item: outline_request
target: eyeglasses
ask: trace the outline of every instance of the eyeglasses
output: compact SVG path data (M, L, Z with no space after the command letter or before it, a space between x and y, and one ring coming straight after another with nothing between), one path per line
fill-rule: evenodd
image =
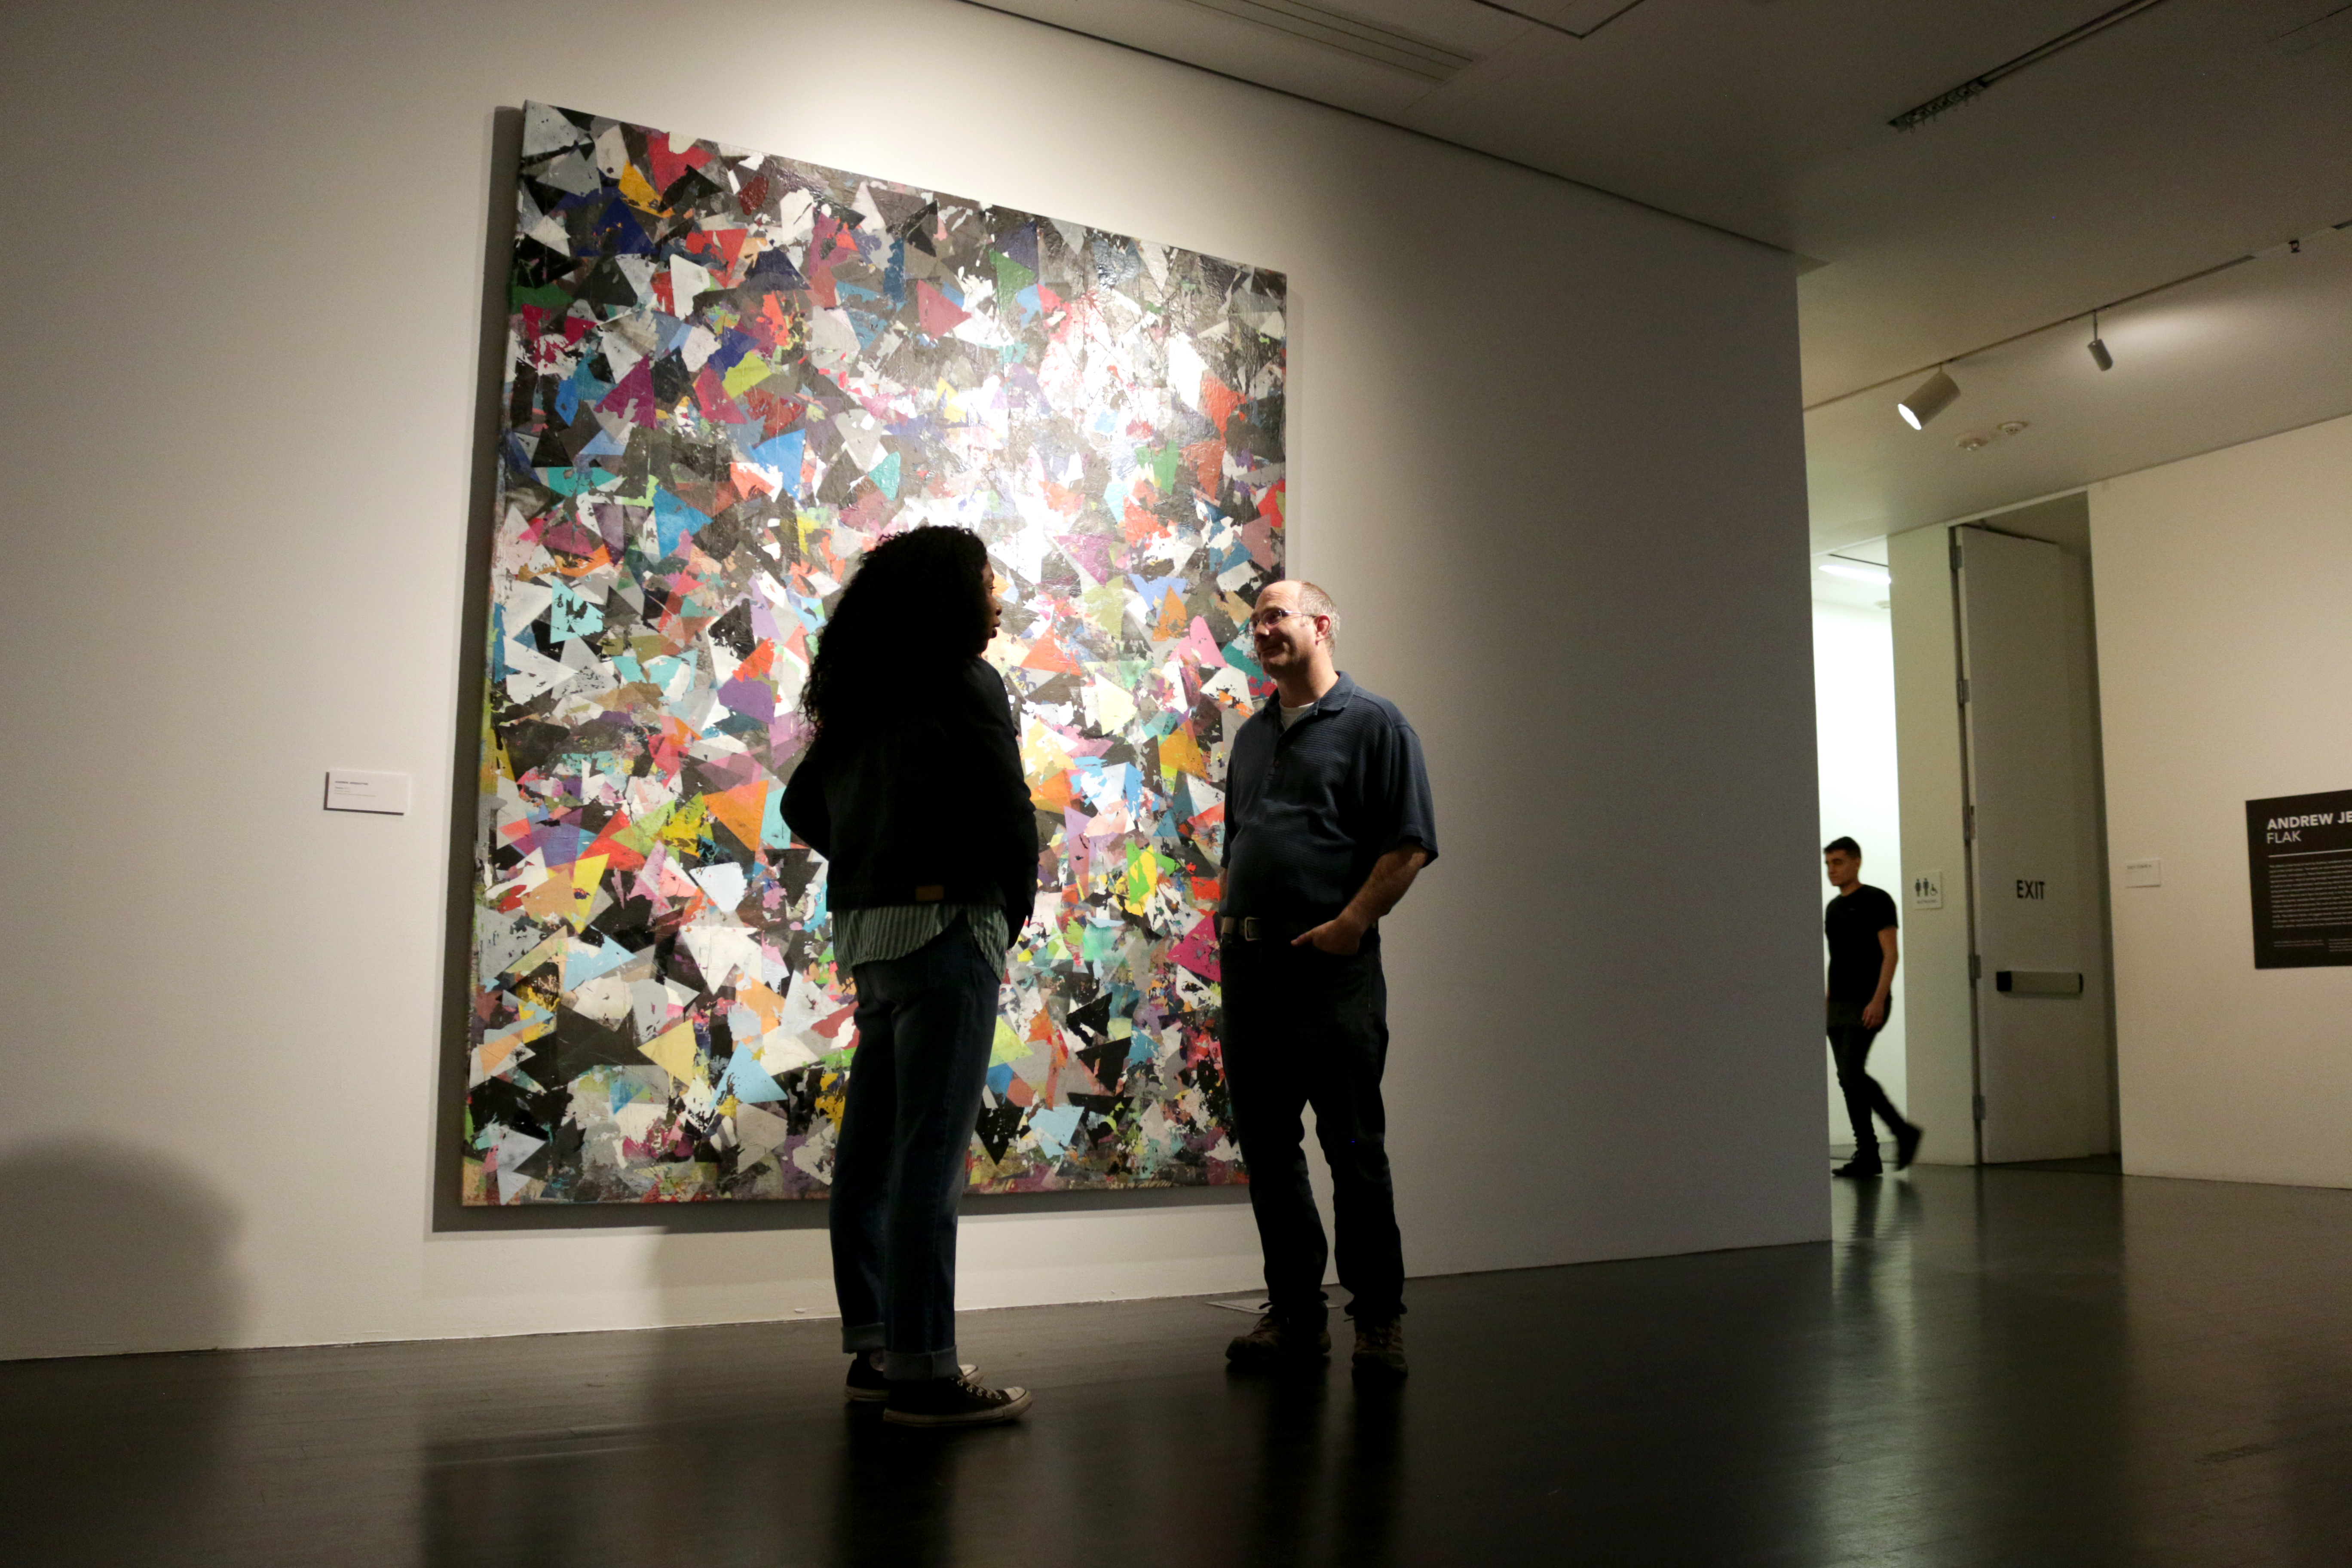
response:
M1261 610L1251 616L1247 624L1253 631L1262 631L1269 629L1282 621L1294 616L1305 615L1303 611L1276 607Z

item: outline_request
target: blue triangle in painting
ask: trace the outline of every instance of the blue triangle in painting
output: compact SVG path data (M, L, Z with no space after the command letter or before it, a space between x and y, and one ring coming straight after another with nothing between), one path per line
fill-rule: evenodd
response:
M656 524L658 560L667 560L677 553L679 542L709 522L707 515L688 506L665 489L657 489L654 500Z
M562 987L567 993L625 963L635 955L605 936L601 950L579 942L571 942L566 954Z
M755 1103L780 1100L785 1098L785 1092L759 1063L753 1052L747 1044L740 1044L731 1058L725 1082L726 1089L740 1100Z
M783 488L789 493L797 493L802 468L805 428L791 431L768 439L752 447L749 455L752 461L780 470L782 476Z

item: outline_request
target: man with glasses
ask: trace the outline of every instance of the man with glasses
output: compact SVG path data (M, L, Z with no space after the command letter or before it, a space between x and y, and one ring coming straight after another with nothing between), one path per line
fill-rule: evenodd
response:
M1332 663L1339 615L1330 596L1310 583L1281 581L1263 590L1250 623L1256 657L1277 693L1237 731L1229 772L1220 930L1225 1072L1265 1260L1269 1311L1227 1349L1237 1366L1322 1359L1330 1350L1322 1279L1329 1248L1311 1193L1303 1141L1303 1110L1314 1107L1318 1141L1333 1177L1339 1273L1357 1333L1352 1363L1362 1373L1402 1374L1402 1267L1380 1089L1388 1042L1378 923L1437 854L1432 798L1417 735L1395 705L1358 687Z

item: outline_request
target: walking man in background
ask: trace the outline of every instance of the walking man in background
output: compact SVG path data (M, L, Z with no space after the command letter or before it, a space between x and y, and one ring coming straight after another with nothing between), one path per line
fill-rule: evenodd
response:
M1853 1159L1832 1173L1842 1177L1875 1177L1884 1170L1872 1114L1885 1120L1895 1141L1897 1170L1910 1166L1923 1132L1899 1114L1881 1086L1866 1070L1867 1053L1888 1016L1898 958L1896 906L1889 894L1860 881L1862 853L1854 839L1842 836L1824 847L1826 877L1837 892L1825 911L1825 931L1829 952L1826 994L1827 1036L1856 1142Z
M1323 1358L1331 1349L1322 1281L1329 1247L1309 1186L1301 1116L1310 1104L1333 1183L1339 1273L1355 1327L1354 1366L1379 1374L1406 1371L1402 1330L1403 1273L1380 1089L1388 1042L1378 923L1437 854L1431 795L1417 736L1395 705L1359 688L1332 663L1339 612L1315 584L1286 580L1264 589L1250 623L1257 659L1278 690L1237 732L1231 760L1220 920L1223 1060L1265 1261L1269 1312L1227 1349L1237 1366Z

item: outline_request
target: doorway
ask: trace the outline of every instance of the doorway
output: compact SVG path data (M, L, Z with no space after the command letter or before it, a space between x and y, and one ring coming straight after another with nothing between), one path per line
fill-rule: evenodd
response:
M1863 847L1863 880L1900 896L1900 823L1895 689L1885 540L1853 543L1813 558L1812 610L1819 805L1815 845L1850 837ZM1870 1070L1899 1109L1907 1103L1904 986L1898 975L1885 1023L1871 1049ZM1830 1161L1841 1164L1855 1152L1848 1116L1824 1041L1823 1075ZM1817 896L1825 906L1836 892L1823 879Z

